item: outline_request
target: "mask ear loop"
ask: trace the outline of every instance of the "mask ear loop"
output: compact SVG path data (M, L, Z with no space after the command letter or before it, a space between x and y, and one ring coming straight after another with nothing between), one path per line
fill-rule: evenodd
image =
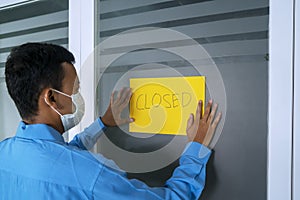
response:
M52 88L50 89L56 92L61 94L70 98L72 98L71 95L66 94L62 92Z
M46 97L44 97L44 100L46 104L52 108L55 112L61 116L63 115L59 113L54 107L50 105L46 99Z
M58 90L51 88L50 89L58 93L63 95L72 99L72 104L74 101L74 95L78 94L79 92L75 94L69 95ZM75 111L72 113L76 112L76 111L78 108L77 104L76 106L75 104Z

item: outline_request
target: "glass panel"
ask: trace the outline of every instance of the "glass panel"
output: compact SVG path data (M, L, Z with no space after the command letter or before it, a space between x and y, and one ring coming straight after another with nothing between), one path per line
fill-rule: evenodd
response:
M10 136L13 136L20 120L20 118L16 108L7 91L5 83L4 72L5 62L11 48L29 42L47 42L61 45L68 48L68 0L44 0L42 1L38 1L28 2L25 4L16 5L0 8L0 102L1 100L0 109L0 140Z
M219 109L223 112L223 117L213 141L214 152L207 166L207 179L206 186L201 198L212 200L226 199L261 200L266 199L267 193L267 138L268 86L268 39L269 5L268 0L208 0L180 1L158 0L149 1L145 0L126 0L122 1L108 0L97 0L96 38L98 50L96 75L99 81L97 91L97 105L100 115L104 113L108 105L111 92L124 86L129 86L129 79L139 77L164 77L205 75L207 80L206 90L207 99L212 98L221 105ZM108 157L113 159L122 168L129 172L129 177L143 180L151 186L162 186L171 175L174 169L178 164L178 154L186 142L186 138L172 135L129 133L128 125L108 130L98 144L98 151ZM155 165L148 168L142 164L147 163L149 158L148 154L162 149L172 143L170 151L165 151L152 162L166 164L159 167ZM142 155L134 157L135 153Z

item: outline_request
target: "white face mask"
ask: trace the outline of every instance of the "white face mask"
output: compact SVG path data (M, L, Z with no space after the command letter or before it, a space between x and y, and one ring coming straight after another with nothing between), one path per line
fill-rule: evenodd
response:
M80 93L79 92L75 94L69 95L54 89L52 89L52 90L68 97L72 99L72 102L75 107L75 109L74 113L70 114L67 114L63 115L50 105L48 103L45 97L45 102L57 113L59 114L62 122L63 127L65 132L77 125L81 120L84 114L85 110L85 105L84 100Z

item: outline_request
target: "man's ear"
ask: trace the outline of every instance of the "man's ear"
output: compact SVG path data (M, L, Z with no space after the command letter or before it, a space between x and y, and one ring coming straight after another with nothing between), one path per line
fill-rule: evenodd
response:
M45 102L48 106L51 106L55 108L57 107L56 102L56 94L49 88L45 89L44 88L43 94Z

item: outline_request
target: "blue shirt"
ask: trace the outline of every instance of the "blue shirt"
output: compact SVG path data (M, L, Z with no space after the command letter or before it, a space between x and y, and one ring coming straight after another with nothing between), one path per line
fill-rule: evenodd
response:
M180 159L180 165L175 169L171 178L166 182L164 187L149 187L144 183L136 179L128 179L125 172L108 167L116 164L100 155L95 156L87 150L92 147L103 132L105 127L99 119L81 133L76 135L70 143L66 143L60 133L51 127L44 124L39 124L27 125L23 122L20 123L15 137L9 138L0 142L0 200L13 200L48 199L52 200L69 199L75 200L92 199L126 200L145 199L149 200L156 199L198 199L203 189L205 182L205 177L206 165L211 153L209 149L199 143L193 142L188 143Z

